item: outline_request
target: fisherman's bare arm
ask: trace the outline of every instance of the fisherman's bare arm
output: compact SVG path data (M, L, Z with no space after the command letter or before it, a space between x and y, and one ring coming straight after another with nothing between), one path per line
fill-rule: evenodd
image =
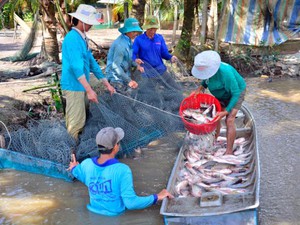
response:
M134 89L138 87L138 83L136 81L132 80L128 83L128 85L129 87Z
M78 165L79 163L76 159L75 154L72 154L71 157L71 162L69 164L69 168L67 170L71 171L74 167Z
M159 201L162 200L167 197L170 198L174 198L174 196L165 189L164 189L159 193L157 195Z
M107 89L110 93L111 95L115 93L116 91L114 87L110 85L110 83L106 80L108 79L103 78L105 79L102 79L103 84L105 85Z
M174 63L178 61L178 59L175 55L171 57L171 62Z
M224 111L217 112L216 117L217 117L217 121L222 119L224 117L230 114L225 110L227 109L222 110Z
M79 80L79 81L83 86L86 91L88 100L93 101L91 102L99 103L98 100L96 92L94 91L86 79L85 75L83 75L77 79Z
M141 59L137 58L135 61L137 64L137 70L138 70L142 73L144 73L144 67L140 65L144 63Z
M201 93L204 93L205 89L201 84L193 93L195 95L197 95Z

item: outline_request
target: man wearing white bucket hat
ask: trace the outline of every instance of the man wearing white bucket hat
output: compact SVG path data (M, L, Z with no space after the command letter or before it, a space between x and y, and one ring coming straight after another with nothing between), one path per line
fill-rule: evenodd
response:
M238 111L241 107L245 95L246 89L246 83L243 78L232 66L221 61L220 55L214 51L208 50L200 53L195 57L194 61L194 65L192 69L192 75L197 78L202 80L202 83L194 93L195 94L202 93L207 87L213 96L214 95L220 102L222 107L222 111L217 113L219 121L217 128L216 138L219 134L220 130L220 121L222 117L226 116L225 120L227 129L227 145L226 154L233 154L233 146L236 134L235 119L236 115Z
M131 72L133 67L139 67L136 62L132 61L132 40L139 34L144 31L140 28L138 20L134 18L127 18L124 23L124 27L118 29L121 34L112 44L109 50L107 58L106 76L109 81L114 88L119 92L125 93L129 87L134 89L138 87L138 83L131 79Z
M98 14L95 8L89 5L81 4L78 7L75 13L68 13L73 17L72 20L74 26L64 39L62 46L62 69L61 86L66 98L66 124L69 134L77 140L79 134L82 130L85 124L86 118L86 110L88 106L88 100L99 104L96 92L94 91L89 83L90 79L90 71L99 79L101 79L104 84L111 94L115 92L115 90L109 83L104 76L98 64L94 58L89 48L86 33L92 26L99 24L97 15Z

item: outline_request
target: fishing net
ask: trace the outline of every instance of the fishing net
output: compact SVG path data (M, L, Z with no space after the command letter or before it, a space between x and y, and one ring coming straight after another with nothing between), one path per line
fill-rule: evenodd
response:
M66 129L64 124L57 120L42 120L38 122L31 120L27 123L27 128L21 128L15 131L11 132L11 145L9 148L24 154L44 159L63 164L67 164L70 159L70 149L75 147L75 142L72 138L68 133Z
M40 165L41 160L47 160L54 164L53 171L61 170L61 174L65 174L70 160L71 153L75 152L78 161L98 155L97 147L95 141L95 137L98 131L104 127L110 126L115 127L121 127L125 132L125 136L121 143L121 148L117 157L132 156L135 154L135 149L143 147L150 143L150 142L168 134L169 142L178 143L178 132L184 132L185 130L181 119L178 113L180 104L184 97L182 83L181 81L188 75L180 61L176 64L168 64L169 72L162 75L158 74L150 65L144 63L145 73L141 74L139 71L135 71L133 75L139 86L137 89L127 89L121 90L115 94L111 95L100 88L98 95L99 104L92 103L90 105L85 128L80 135L78 144L71 138L67 132L64 122L56 120L42 120L35 122L30 121L25 128L18 129L10 133L11 139L8 149L18 153L35 158L23 159L23 170L28 171L36 165ZM10 138L9 135L5 135L6 143L8 143ZM47 171L46 175L51 175L50 171ZM30 165L27 170L26 166Z
M39 11L37 11L34 18L34 21L31 28L30 32L27 37L23 46L14 56L10 57L9 56L9 60L13 62L18 61L23 61L28 60L35 56L36 54L29 55L29 53L31 50L33 46L37 32L39 23L39 18L38 20L39 15Z
M123 89L111 96L107 93L103 93L99 94L99 104L91 104L90 109L90 114L88 118L86 127L80 138L80 143L76 151L77 157L82 158L86 153L86 148L91 150L89 156L98 155L97 148L94 138L98 131L103 127L109 126L116 127L121 127L125 132L125 136L121 144L122 149L118 156L131 155L135 149L146 145L153 140L176 131L184 131L184 126L178 114L180 104L183 99L183 89L178 79L174 78L172 69L168 72L162 75L158 74L156 70L152 68L149 64L144 63L145 73L141 74L138 70L133 73L134 80L140 85L137 89Z

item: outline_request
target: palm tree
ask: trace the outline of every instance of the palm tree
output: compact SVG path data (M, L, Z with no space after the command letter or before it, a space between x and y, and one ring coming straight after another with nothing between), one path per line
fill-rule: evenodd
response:
M140 23L142 25L144 22L144 12L145 8L146 0L132 0L132 8L130 16L131 14L131 16L136 18Z
M47 0L42 0L40 3L41 20L42 26L43 37L42 46L40 56L48 61L59 63L59 48L57 38L57 21L55 17L55 12L56 7L53 1Z
M9 2L9 0L4 0L0 2L0 7L3 7L5 3L12 4L12 15L17 9L26 6L30 10L32 10L32 14L40 15L39 18L42 25L42 31L43 37L41 51L38 57L46 61L50 61L54 62L59 63L59 52L57 36L58 19L55 17L57 11L60 16L61 14L60 10L61 10L60 6L64 3L64 0L53 0L55 1L47 0L16 0ZM35 37L35 33L37 33L38 26L32 26L31 33L28 37L23 47L17 55L14 60L28 60L27 56L31 49L33 45ZM63 21L60 21L67 33L67 26L65 26Z

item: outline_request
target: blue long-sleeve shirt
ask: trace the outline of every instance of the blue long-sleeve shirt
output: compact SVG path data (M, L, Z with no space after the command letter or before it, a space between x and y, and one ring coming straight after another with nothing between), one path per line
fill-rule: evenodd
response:
M105 78L98 64L94 58L91 52L87 47L87 43L84 39L83 35L80 31L74 28L65 36L62 46L62 67L61 86L62 90L75 91L86 91L82 85L77 79L84 75L89 83L90 80L90 71L99 79Z
M121 34L112 44L109 50L107 58L106 76L109 81L112 82L118 82L127 85L131 80L130 75L131 77L131 68L132 66L136 66L136 64L132 59L132 43L130 38L124 34Z
M90 203L86 206L91 212L109 216L115 216L121 214L127 209L143 209L157 202L157 196L156 194L143 197L137 196L134 190L132 174L131 169L125 164L121 163L116 159L111 159L102 164L98 164L97 157L85 159L83 162L72 169L72 175L85 184L88 188L90 199Z
M237 72L235 68L228 64L223 62L222 61L219 69L215 75L208 79L202 81L201 85L205 88L208 88L212 95L214 95L217 99L222 100L229 100L229 102L226 108L227 113L228 111L229 113L236 104L241 94L245 89L246 87L246 83L241 75Z
M133 61L138 58L150 64L159 74L163 74L167 69L165 65L164 64L162 59L169 60L173 57L172 56L168 51L168 49L164 39L162 35L158 34L154 35L153 39L151 39L145 34L147 33L143 33L143 34L136 37L133 44L133 55L132 57Z

